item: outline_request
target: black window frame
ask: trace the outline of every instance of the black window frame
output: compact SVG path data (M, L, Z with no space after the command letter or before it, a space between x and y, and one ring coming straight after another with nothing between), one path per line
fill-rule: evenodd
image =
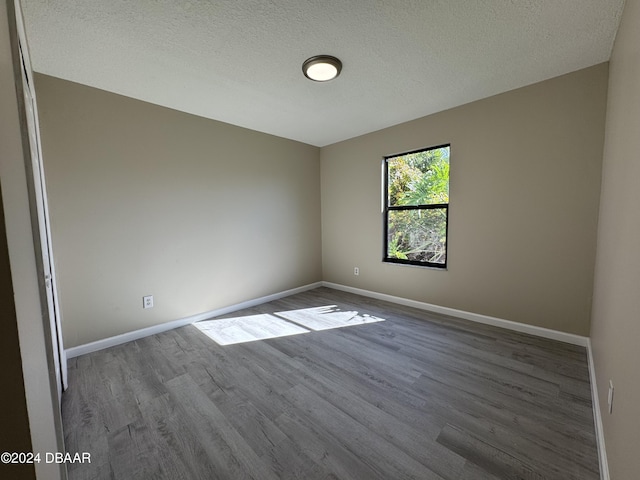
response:
M399 206L397 205L391 206L389 200L389 160L403 156L443 148L449 148L449 155L451 155L451 143L438 145L404 152L386 156L383 157L384 192L383 207L383 262L390 263L441 269L444 270L448 268L449 224L449 203L412 205ZM441 263L403 259L394 258L388 256L389 241L389 211L418 210L429 210L431 209L444 209L446 217L445 236L445 262Z

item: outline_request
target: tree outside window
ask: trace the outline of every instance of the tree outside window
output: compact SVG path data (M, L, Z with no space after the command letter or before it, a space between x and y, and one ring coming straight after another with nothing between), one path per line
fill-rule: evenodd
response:
M450 144L426 149L385 158L385 240L384 261L388 262L446 268L447 262L447 241L449 198L449 168Z

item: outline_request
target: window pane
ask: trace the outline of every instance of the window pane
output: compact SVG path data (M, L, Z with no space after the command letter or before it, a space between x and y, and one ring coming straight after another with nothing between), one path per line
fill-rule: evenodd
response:
M447 208L436 208L434 209L390 210L387 215L389 220L388 227L387 258L398 259L413 261L446 264L446 250Z
M449 158L450 146L402 155L388 159L388 205L392 206L401 205L419 205L449 203Z

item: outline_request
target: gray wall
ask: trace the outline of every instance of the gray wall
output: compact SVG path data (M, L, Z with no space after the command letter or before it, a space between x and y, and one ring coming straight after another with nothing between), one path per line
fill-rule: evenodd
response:
M603 64L322 148L321 157L323 278L327 281L571 333L588 335L589 329L605 113L608 65ZM447 271L382 263L381 168L382 156L451 142L450 213L448 263ZM353 266L360 266L360 276L353 276Z
M592 327L592 342L605 435L611 478L617 480L637 479L640 471L640 365L640 178L640 1L627 0L611 59L601 199L598 236ZM613 415L606 412L609 379L613 380L615 390Z
M223 307L321 280L319 148L164 108L40 74L36 78L52 231L66 348ZM155 308L142 310L142 296L154 294Z

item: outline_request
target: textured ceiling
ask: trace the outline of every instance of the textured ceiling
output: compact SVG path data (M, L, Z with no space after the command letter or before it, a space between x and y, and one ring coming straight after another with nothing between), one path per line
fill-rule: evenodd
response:
M201 116L316 145L322 146L603 62L609 59L624 0L165 0L22 0L33 65L36 71ZM339 57L344 65L340 78L326 83L311 82L302 75L301 65L307 57L325 53Z

